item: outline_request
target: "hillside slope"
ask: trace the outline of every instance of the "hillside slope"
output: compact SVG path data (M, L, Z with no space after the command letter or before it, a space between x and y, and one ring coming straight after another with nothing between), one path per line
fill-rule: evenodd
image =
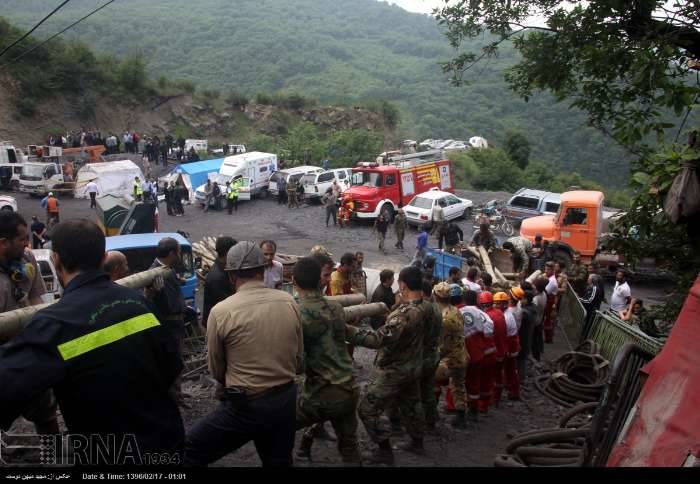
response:
M520 129L533 144L533 158L551 161L564 171L577 171L608 186L620 186L627 180L627 161L622 150L594 130L583 125L584 117L545 95L537 95L527 104L511 94L503 80L503 70L517 61L513 50L505 49L499 58L480 65L469 73L471 84L464 88L451 87L438 64L453 55L433 18L407 12L397 7L370 0L339 2L335 0L201 0L197 2L182 0L121 0L70 31L70 35L88 42L96 50L119 54L141 52L149 63L149 73L154 79L162 75L196 81L201 86L220 90L223 95L233 89L250 96L261 91L294 91L328 102L356 102L373 98L385 98L401 106L403 117L397 133L406 138L465 138L480 134L498 145L509 128ZM50 8L41 0L4 0L2 14L26 29ZM45 37L99 5L91 0L74 0L37 31L37 37Z

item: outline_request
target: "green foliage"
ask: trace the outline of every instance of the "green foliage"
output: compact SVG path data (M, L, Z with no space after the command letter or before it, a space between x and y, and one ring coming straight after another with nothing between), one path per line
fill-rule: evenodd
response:
M237 108L244 108L248 103L248 97L235 90L231 90L226 97L226 102L230 105Z
M117 82L120 87L127 92L138 95L144 93L146 89L148 77L146 73L146 64L141 54L132 54L123 58L118 67L116 72L117 76Z
M519 131L510 130L505 134L504 149L512 160L516 163L519 168L524 169L528 166L531 150L531 145L527 138Z
M186 93L190 95L194 95L196 91L196 87L194 83L192 81L183 79L182 80L178 80L174 82L174 84L177 88L181 89Z
M215 89L206 89L202 90L201 95L207 100L215 100L219 98L220 96L220 91Z
M130 0L117 3L67 32L66 36L83 40L98 50L121 56L141 50L149 64L150 72L196 81L201 88L218 89L227 94L232 88L251 99L258 93L297 93L325 104L343 102L359 107L367 100L385 99L394 109L380 110L389 128L395 125L398 139L467 139L478 134L501 147L505 131L516 128L527 134L532 146L531 158L553 162L560 170L579 172L608 186L623 186L627 179L629 156L594 129L585 126L586 118L579 110L555 103L550 95L535 93L525 103L509 90L502 72L517 63L520 57L510 44L502 44L500 54L479 68L465 89L451 88L448 77L440 73L440 63L454 56L434 18L408 13L398 7L374 0L339 1L335 0L216 0L155 2L144 0ZM1 11L25 28L36 23L36 12L46 10L45 0L3 0ZM88 0L74 0L41 27L55 31L75 18L77 9L93 7ZM484 35L464 47L477 49L494 39Z
M386 126L391 129L395 129L398 125L401 119L400 110L395 104L384 99L377 99L363 103L365 108L381 115L385 125Z
M467 189L475 189L474 181L479 177L480 172L480 168L471 156L465 151L460 152L452 152L450 155L455 183L456 187Z

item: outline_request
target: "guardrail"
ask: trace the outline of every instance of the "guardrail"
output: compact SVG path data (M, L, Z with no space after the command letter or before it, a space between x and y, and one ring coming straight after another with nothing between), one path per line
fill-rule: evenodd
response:
M586 338L582 338L586 319L586 311L580 301L570 284L566 284L567 288L565 293L560 299L558 305L558 317L559 325L564 332L569 342L583 342Z
M610 313L597 311L591 325L581 336L581 340L591 339L598 343L601 347L600 354L610 361L614 359L618 351L627 343L633 343L654 356L659 353L663 345L663 343L656 339L649 336L645 333Z

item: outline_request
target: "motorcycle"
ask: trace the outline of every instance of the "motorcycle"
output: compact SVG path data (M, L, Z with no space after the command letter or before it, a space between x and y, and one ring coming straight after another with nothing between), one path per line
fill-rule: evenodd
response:
M474 216L474 228L479 229L482 223L488 223L491 231L495 232L500 231L509 238L515 234L515 228L511 222L502 213L501 208L503 203L496 200L492 200L483 206L478 207Z

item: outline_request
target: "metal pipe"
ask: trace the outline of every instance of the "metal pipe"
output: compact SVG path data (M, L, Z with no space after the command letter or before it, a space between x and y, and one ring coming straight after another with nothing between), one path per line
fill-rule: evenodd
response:
M55 302L22 308L0 314L0 343L6 342L18 335L31 320L36 312L49 306ZM125 287L136 289L142 288L150 285L155 277L160 276L166 276L170 270L170 268L160 267L154 269L131 275L117 281L116 283Z
M327 301L333 301L338 303L344 307L354 306L366 303L366 297L362 294L351 294L347 295L326 296Z
M348 320L360 318L378 316L387 313L388 309L385 303L381 302L377 303L363 304L344 308L345 313Z

